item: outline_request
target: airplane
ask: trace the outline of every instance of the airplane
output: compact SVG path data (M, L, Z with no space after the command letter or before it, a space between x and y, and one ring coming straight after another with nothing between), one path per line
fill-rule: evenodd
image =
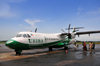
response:
M100 30L94 31L90 31L80 32L76 32L79 30L76 30L81 28L83 27L70 28L70 23L67 30L69 31L67 32L66 32L63 30L62 29L63 33L56 33L52 34L42 33L37 33L37 27L35 31L36 32L30 32L32 31L28 32L19 32L16 37L12 38L11 39L7 41L5 45L10 48L15 50L16 54L17 55L21 55L23 49L24 50L34 49L43 48L49 48L49 51L52 51L52 48L60 47L64 47L64 49L68 49L68 45L72 43L75 43L76 39L75 41L75 36L78 35L78 36L81 35L85 34L89 34L89 35L93 33L100 33ZM70 34L70 29L73 29L73 32L71 33Z

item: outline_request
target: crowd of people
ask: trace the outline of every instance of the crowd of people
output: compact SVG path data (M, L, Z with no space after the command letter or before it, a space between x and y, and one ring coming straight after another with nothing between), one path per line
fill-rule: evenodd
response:
M91 55L94 51L95 49L95 43L93 42L89 42L89 45L87 46L86 42L82 42L82 47L84 52L85 51L89 50L90 52ZM74 50L78 50L77 49L79 45L75 43L74 46Z
M93 42L89 42L88 47L86 43L87 42L82 42L82 47L84 52L88 51L89 49L90 53L91 54L95 52L95 43ZM74 50L76 51L79 46L79 45L75 43L74 46ZM68 49L67 48L65 52L68 53Z
M90 42L89 45L89 49L91 55L94 51L95 49L95 43L94 42ZM84 42L82 43L83 47L83 51L87 51L87 46L86 42Z

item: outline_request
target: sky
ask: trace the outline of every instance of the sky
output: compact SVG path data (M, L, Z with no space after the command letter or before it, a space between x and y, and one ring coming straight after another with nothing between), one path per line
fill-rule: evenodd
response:
M38 28L38 32L45 33L62 33L61 29L64 29L68 27L68 24L71 24L71 27L84 27L84 29L79 30L81 31L96 30L100 30L100 0L0 0L0 40L8 40L15 36L16 36L17 33L23 31L34 31L35 28ZM100 34L94 34L89 37L88 35L83 35L79 37L75 37L79 40L85 40L83 41L90 40L95 40L100 41Z

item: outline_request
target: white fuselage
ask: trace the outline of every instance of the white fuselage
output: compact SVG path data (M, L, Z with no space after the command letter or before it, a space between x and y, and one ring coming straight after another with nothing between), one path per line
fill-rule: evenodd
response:
M27 32L21 32L17 34L21 36L17 36L13 38L12 39L17 41L21 43L28 44L43 44L50 43L58 41L61 41L62 39L59 35L61 34L45 34L41 33ZM26 33L26 37L24 36ZM29 36L30 37L27 36L28 34Z

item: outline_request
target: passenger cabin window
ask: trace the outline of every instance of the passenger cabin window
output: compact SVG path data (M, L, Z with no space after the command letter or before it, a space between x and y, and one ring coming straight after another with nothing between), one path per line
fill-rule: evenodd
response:
M23 37L26 38L28 36L25 34L23 34Z

